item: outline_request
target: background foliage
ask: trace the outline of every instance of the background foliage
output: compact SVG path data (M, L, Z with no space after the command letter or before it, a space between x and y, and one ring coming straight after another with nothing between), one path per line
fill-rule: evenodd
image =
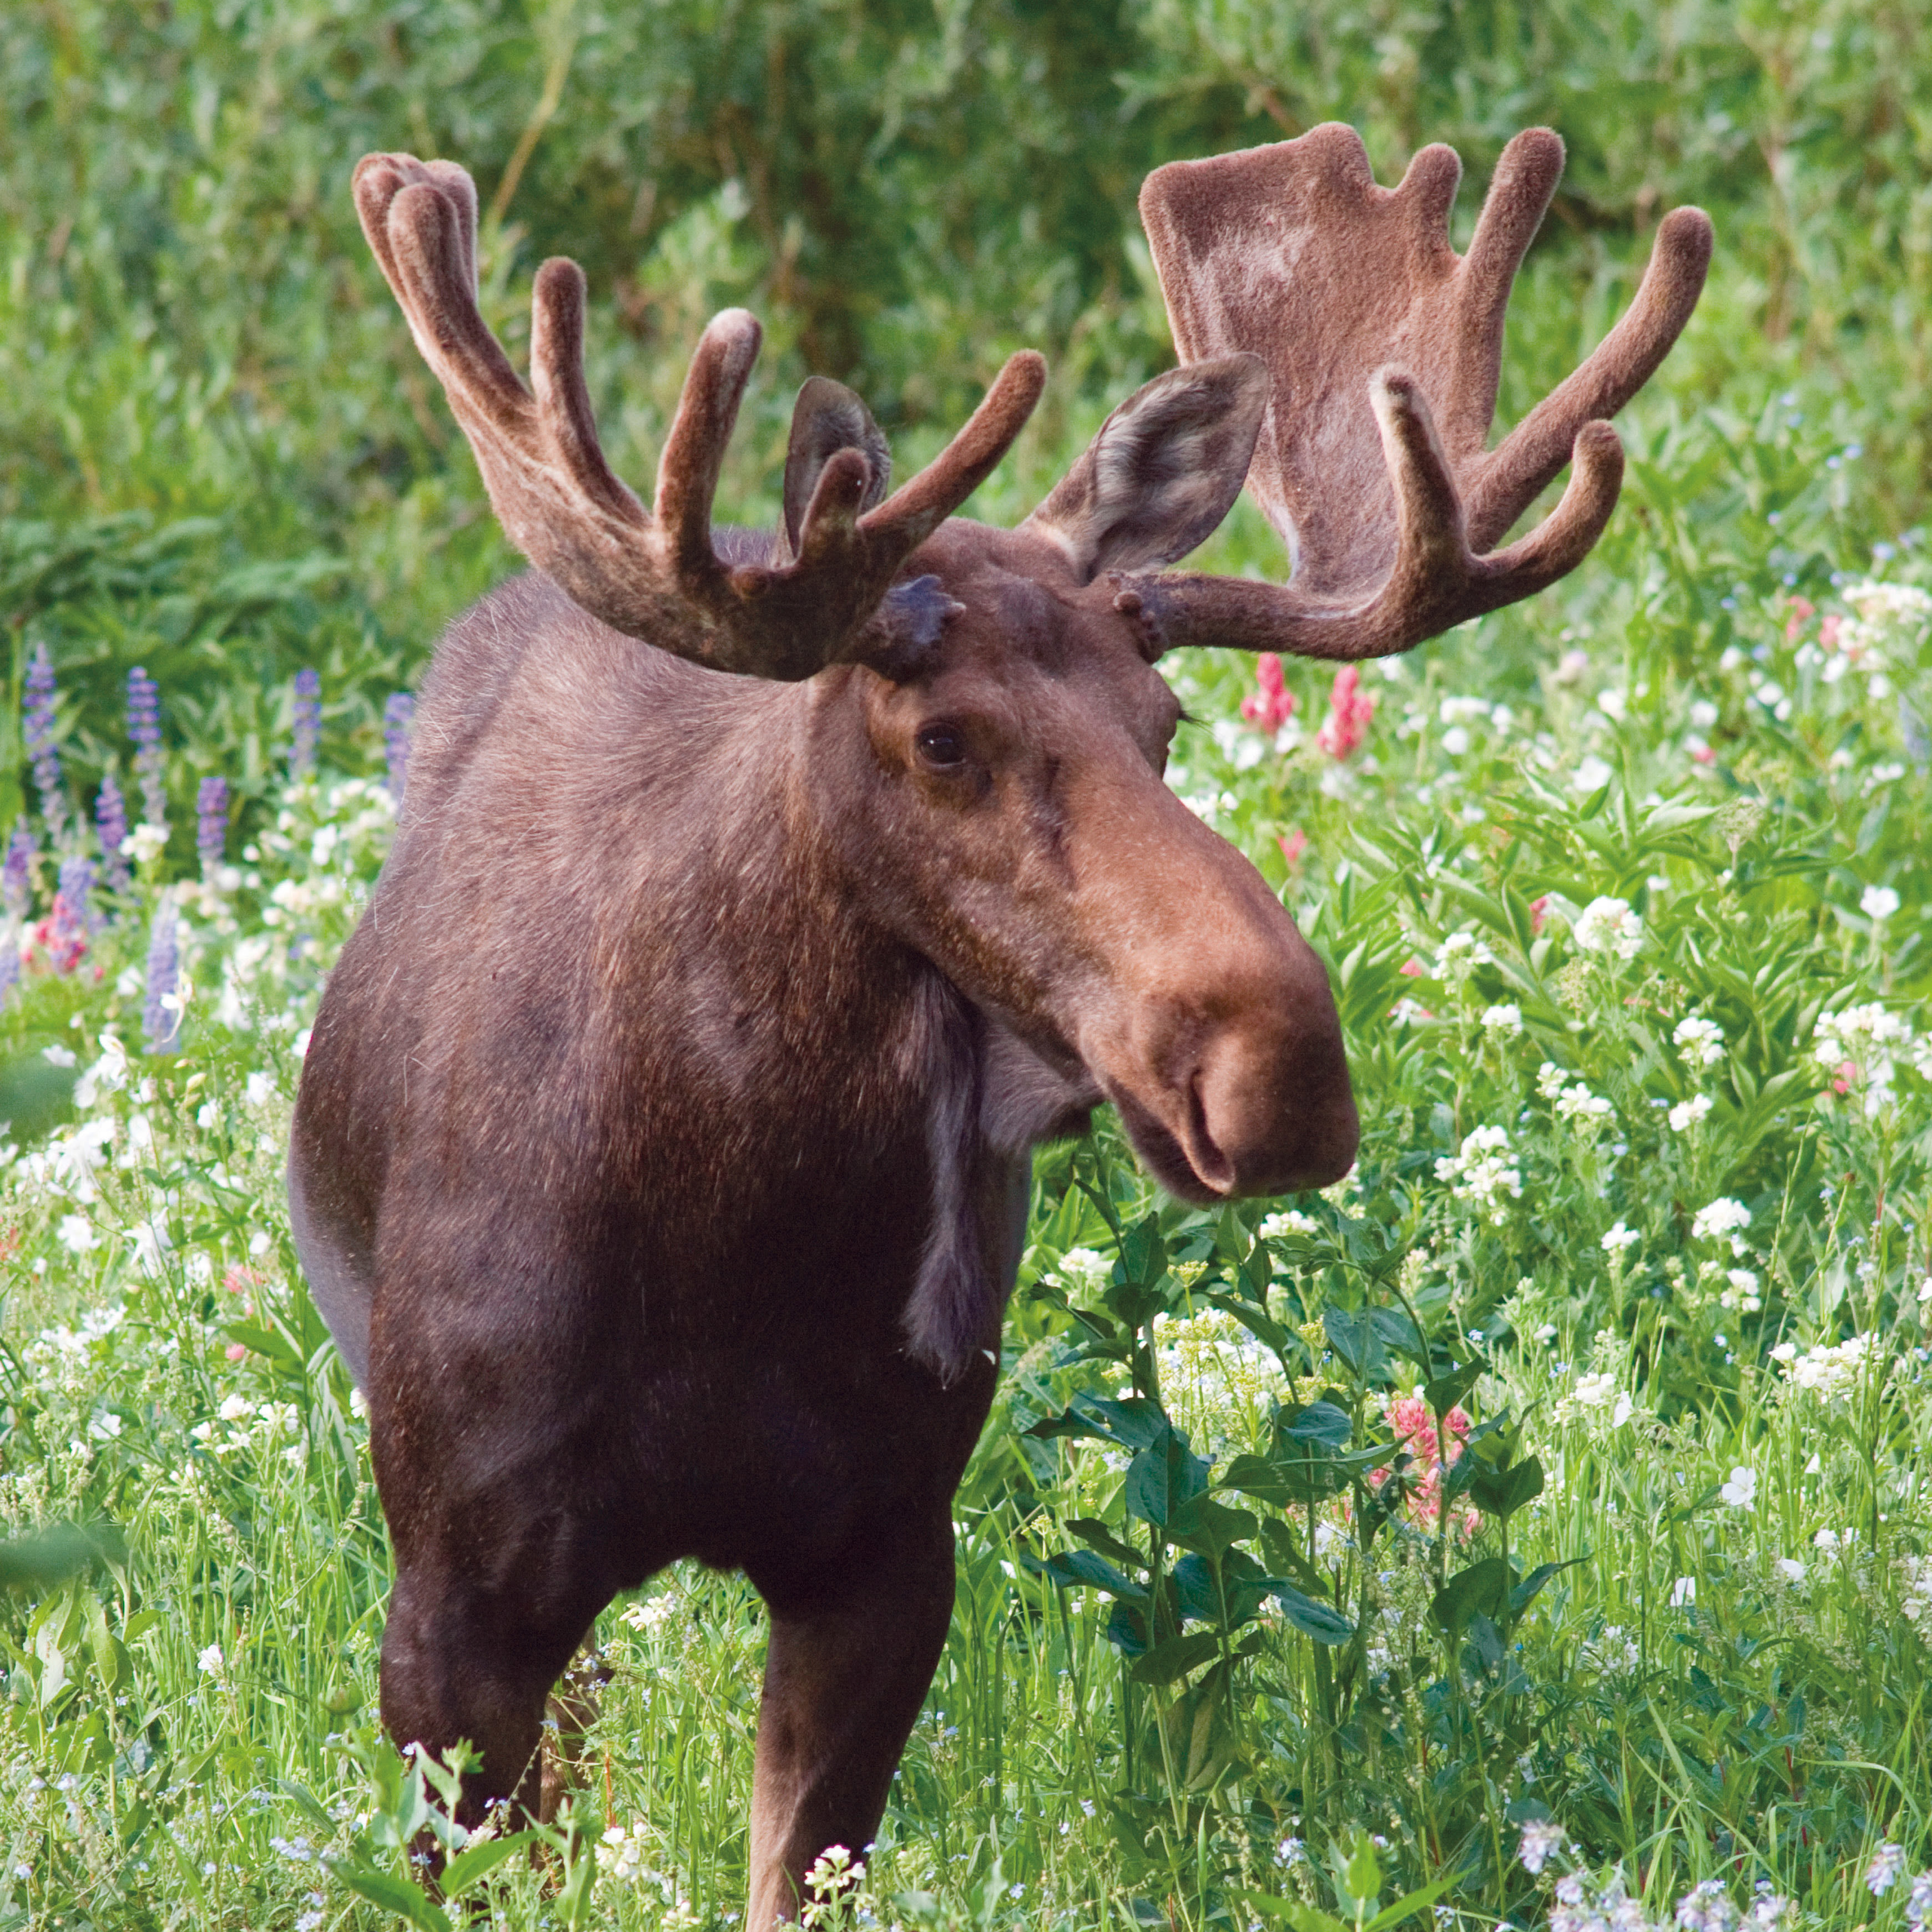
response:
M644 484L703 321L752 306L768 341L722 506L747 521L775 508L789 395L813 370L854 381L894 436L902 468L931 452L1013 348L1044 349L1048 400L977 512L1012 521L1061 473L1092 427L1171 352L1132 197L1150 166L1353 120L1392 181L1421 142L1446 140L1470 176L1464 232L1502 142L1545 121L1570 148L1558 203L1519 283L1502 415L1513 418L1602 334L1669 206L1712 211L1719 255L1696 321L1624 424L1623 507L1590 562L1534 602L1371 670L1364 742L1324 749L1330 678L1292 665L1260 729L1251 663L1169 667L1202 723L1183 736L1171 781L1256 860L1330 963L1365 1121L1357 1176L1329 1196L1208 1217L1145 1188L1106 1125L1042 1161L1003 1395L959 1502L961 1594L865 1891L827 1924L1918 1924L1932 1889L1867 1882L1929 1860L1928 632L1932 23L1912 5L1265 1L495 6L34 0L0 15L0 825L36 802L22 762L20 698L44 646L58 680L56 730L75 801L131 789L122 692L142 664L161 687L171 842L104 896L76 970L30 970L2 1018L0 1924L318 1928L441 1909L406 1864L440 1768L405 1768L374 1729L374 1658L388 1574L362 1426L287 1246L280 1154L298 1042L387 838L381 719L470 597L516 566L356 230L349 170L400 146L462 160L488 209L484 308L514 350L536 260L584 263L593 386L616 466ZM469 1848L499 1923L728 1924L740 1900L760 1628L739 1581L681 1571L608 1616L582 1797L533 1863ZM178 1051L144 1053L140 1009L164 889L184 913ZM206 776L235 796L220 860L196 882L191 801ZM1249 506L1200 554L1279 575L1280 546ZM289 770L298 666L322 674L319 777Z

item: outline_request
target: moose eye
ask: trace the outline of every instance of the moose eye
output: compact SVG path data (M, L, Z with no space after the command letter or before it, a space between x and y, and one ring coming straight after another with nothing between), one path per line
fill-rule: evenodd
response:
M962 764L966 758L965 736L957 725L944 722L928 724L920 728L914 736L915 747L922 762L936 769L949 769Z

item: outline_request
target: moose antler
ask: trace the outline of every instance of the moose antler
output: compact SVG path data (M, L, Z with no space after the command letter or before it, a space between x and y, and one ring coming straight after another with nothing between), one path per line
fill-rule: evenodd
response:
M476 305L476 194L468 173L453 163L379 153L358 164L353 188L364 232L473 450L494 508L512 541L582 608L617 630L714 668L788 681L810 676L828 663L889 650L892 640L868 628L906 557L978 486L1004 454L1039 399L1045 364L1032 351L1012 356L970 421L934 462L876 508L865 508L873 470L861 450L840 449L824 462L797 533L796 561L784 568L730 568L716 555L710 538L710 513L724 451L761 337L756 320L740 309L716 316L700 339L660 462L654 507L649 513L604 461L582 371L584 278L574 262L552 258L537 271L532 300L530 391L525 389Z
M1158 169L1144 184L1140 206L1183 362L1258 350L1270 364L1270 394L1248 482L1294 560L1288 586L1186 575L1123 580L1122 608L1140 610L1156 644L1216 644L1334 658L1385 656L1540 589L1575 567L1599 538L1619 493L1622 448L1608 422L1654 373L1695 308L1709 261L1712 231L1701 210L1680 208L1660 224L1648 267L1633 306L1594 352L1492 452L1485 448L1497 393L1507 303L1515 273L1546 212L1564 164L1562 142L1546 128L1520 133L1504 151L1467 256L1455 254L1447 231L1461 164L1447 146L1424 148L1394 190L1376 186L1363 142L1352 128L1330 123L1288 142ZM1572 481L1547 520L1507 549L1491 548L1562 466L1574 460Z

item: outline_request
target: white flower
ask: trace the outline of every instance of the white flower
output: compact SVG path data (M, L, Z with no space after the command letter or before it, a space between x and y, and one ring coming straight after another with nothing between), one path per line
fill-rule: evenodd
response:
M1634 958L1641 946L1643 932L1642 920L1624 900L1600 896L1592 900L1579 917L1573 932L1576 944L1585 951L1596 953L1612 953L1625 961Z
M1559 1424L1582 1419L1588 1412L1616 1404L1611 1426L1620 1426L1632 1412L1628 1399L1619 1392L1616 1376L1607 1372L1582 1374L1571 1390L1556 1403L1553 1414Z
M1614 769L1599 757L1592 754L1586 757L1580 763L1572 780L1572 789L1579 794L1586 795L1595 792L1610 782L1614 776Z
M1700 1240L1720 1238L1748 1226L1751 1219L1750 1210L1741 1202L1730 1197L1719 1197L1699 1210L1693 1219L1692 1238Z
M1639 1233L1629 1228L1620 1219L1600 1238L1600 1244L1604 1250L1613 1256L1620 1254L1636 1244L1641 1238Z
M1465 980L1480 966L1494 963L1493 954L1484 940L1468 932L1454 932L1446 935L1438 950L1433 977L1454 984Z
M137 824L122 840L118 849L121 855L132 858L138 868L147 866L165 849L167 841L166 829L144 821Z
M1762 1306L1760 1288L1760 1277L1754 1270L1740 1268L1726 1271L1727 1289L1720 1295L1720 1305L1726 1308L1748 1313L1760 1312Z
M1097 1252L1083 1247L1076 1247L1062 1255L1054 1276L1069 1290L1095 1294L1106 1286L1111 1277L1112 1264Z
M1880 923L1889 919L1900 910L1901 901L1900 894L1891 887L1875 884L1868 886L1862 892L1859 902L1861 911L1875 923Z
M1558 1117L1581 1127L1592 1127L1613 1113L1612 1104L1606 1098L1596 1095L1581 1081L1561 1089L1553 1096L1555 1111Z
M1682 1134L1700 1125L1714 1108L1714 1101L1709 1095L1699 1094L1671 1108L1666 1117L1672 1132Z
M1678 1022L1672 1034L1672 1040L1688 1064L1704 1066L1715 1064L1724 1058L1724 1042L1723 1033L1715 1023L1699 1014L1692 1013Z
M1297 1210L1273 1213L1265 1216L1258 1226L1258 1235L1264 1239L1293 1235L1312 1236L1319 1232L1319 1225L1313 1218Z
M1748 1511L1754 1510L1757 1478L1754 1470L1744 1466L1734 1466L1729 1479L1719 1490L1721 1500L1731 1507Z
M247 1104L252 1108L260 1108L266 1106L274 1091L273 1082L266 1072L257 1071L249 1074L244 1085L244 1096Z
M1670 1598L1670 1606L1673 1609L1682 1609L1695 1605L1697 1594L1696 1580L1694 1577L1680 1576L1673 1582Z
M1688 709L1688 721L1694 730L1707 732L1718 723L1721 714L1718 706L1706 699L1698 699L1692 702Z
M1567 1840L1562 1828L1552 1820L1532 1820L1522 1825L1517 1856L1524 1868L1533 1876L1540 1875L1548 1858L1564 1850Z
M1340 1569L1348 1546L1348 1540L1345 1532L1334 1525L1322 1522L1316 1526L1314 1545L1316 1557L1332 1569Z
M1773 1352L1794 1386L1813 1392L1825 1402L1850 1396L1857 1387L1864 1365L1872 1349L1869 1335L1856 1335L1837 1345L1820 1344L1801 1354L1786 1352L1791 1345L1781 1343Z
M1510 1150L1508 1131L1500 1126L1478 1127L1464 1138L1457 1156L1438 1158L1435 1164L1437 1178L1453 1181L1454 1198L1471 1201L1494 1226L1504 1225L1508 1211L1504 1196L1520 1199L1522 1191L1520 1170L1508 1164Z
M225 1660L221 1646L214 1642L200 1652L198 1664L201 1672L219 1680L223 1674Z
M90 1110L104 1094L124 1088L128 1080L129 1065L124 1047L115 1034L104 1030L99 1037L100 1057L82 1076L75 1088L75 1105L82 1111Z
M1802 1561L1790 1558L1780 1558L1775 1560L1774 1567L1779 1576L1786 1581L1795 1584L1803 1582L1808 1573L1807 1567Z
M1522 1018L1519 1006L1512 1002L1489 1006L1480 1016L1480 1024L1486 1030L1508 1034L1520 1034L1523 1030Z
M254 1405L239 1394L232 1394L224 1400L218 1412L219 1419L225 1422L233 1423L247 1419L254 1413Z
M58 1225L58 1238L62 1245L75 1255L87 1253L98 1245L98 1240L90 1224L84 1216L76 1214L70 1214L62 1217Z

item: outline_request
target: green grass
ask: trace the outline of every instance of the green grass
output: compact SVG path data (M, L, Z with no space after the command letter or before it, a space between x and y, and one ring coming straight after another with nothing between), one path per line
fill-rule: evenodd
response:
M1358 110L1383 178L1442 132L1480 174L1502 136L1547 115L1571 140L1570 198L1526 272L1511 322L1504 418L1560 376L1629 298L1655 212L1700 196L1716 212L1720 253L1684 342L1629 416L1625 497L1574 578L1543 598L1364 670L1377 713L1338 763L1316 738L1334 675L1290 665L1298 710L1271 743L1240 722L1252 663L1208 654L1166 666L1202 723L1183 734L1172 782L1280 888L1331 968L1364 1124L1355 1174L1321 1196L1203 1215L1164 1202L1105 1120L1094 1139L1045 1152L1000 1394L957 1506L960 1592L950 1640L855 1900L826 1901L826 1923L1246 1928L1367 1924L1394 1901L1440 1882L1410 1922L1581 1931L1612 1870L1654 1923L1714 1883L1738 1910L1761 1881L1803 1924L1896 1925L1932 1855L1932 1068L1925 1018L1932 626L1909 598L1867 635L1884 661L1826 648L1874 581L1932 590L1924 515L1928 316L1922 26L1876 5L1508 11L1132 8L1109 67L1027 9L785 12L783 59L826 80L824 98L787 96L784 140L869 132L864 178L788 242L744 116L765 28L667 8L656 41L628 22L478 8L397 12L386 32L354 7L141 9L50 2L0 29L18 113L0 130L0 586L11 644L0 819L35 802L14 720L25 668L45 644L60 681L58 737L75 802L132 787L119 693L136 663L163 688L172 832L69 974L29 969L0 1012L0 1108L24 1151L1 1172L0 1527L97 1526L94 1560L40 1545L0 1606L0 1926L369 1927L435 1912L407 1878L422 1791L378 1742L374 1679L388 1552L350 1388L301 1282L280 1171L301 1032L387 842L380 718L441 623L511 566L472 472L354 236L346 163L364 146L416 146L470 160L492 191L574 21L559 116L488 238L486 308L513 339L538 255L590 260L598 298L592 376L620 466L647 475L682 355L710 307L749 298L772 325L728 479L728 507L769 517L790 383L843 341L891 422L902 472L943 436L973 379L1032 339L1059 372L1046 405L976 512L1010 522L1046 490L1113 400L1159 364L1158 296L1120 240L1138 169ZM600 1622L612 1674L572 1816L476 1882L494 1923L723 1926L742 1908L760 1607L740 1580L680 1569ZM164 889L193 984L177 1050L146 1050L142 977ZM226 856L196 884L192 800L220 772L234 793ZM287 776L298 665L321 671L319 777ZM1244 504L1198 560L1205 568L1282 567ZM1594 937L1610 899L1642 922L1626 957ZM1554 1824L1564 1844L1539 1874L1520 1856L1525 1827ZM1906 1877L1875 1895L1865 1875L1882 1844Z

